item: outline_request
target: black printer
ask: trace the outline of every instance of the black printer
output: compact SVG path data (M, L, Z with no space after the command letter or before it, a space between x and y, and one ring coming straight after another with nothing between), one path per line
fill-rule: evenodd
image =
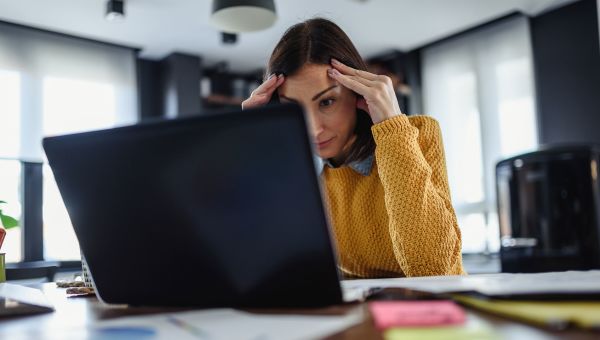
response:
M516 156L499 162L496 166L496 181L498 212L501 242L500 255L503 272L534 272L596 269L600 268L600 187L598 179L600 156L600 146L596 145L546 147L538 151Z

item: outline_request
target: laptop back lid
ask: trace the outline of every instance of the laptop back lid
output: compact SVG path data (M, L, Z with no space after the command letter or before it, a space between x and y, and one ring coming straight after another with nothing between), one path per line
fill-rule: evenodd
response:
M245 307L312 306L338 303L342 300L333 250L303 113L299 106L269 106L261 109L148 123L99 131L44 138L43 145L100 298L107 303L138 305L163 305L213 307L222 306Z

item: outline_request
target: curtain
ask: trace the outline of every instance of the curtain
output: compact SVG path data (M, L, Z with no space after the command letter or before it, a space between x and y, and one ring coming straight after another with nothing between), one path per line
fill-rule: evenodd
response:
M42 161L43 157L40 141L43 136L96 129L131 123L137 121L137 101L135 63L135 50L70 37L2 23L0 27L0 112L3 132L0 136L0 157Z
M20 174L18 170L19 161L45 162L41 141L44 136L93 130L134 123L138 120L137 95L135 60L136 51L129 48L96 42L4 23L0 23L0 159L4 159L0 166L0 199L8 200L16 216L20 217L19 191ZM43 203L44 253L47 260L74 260L79 258L79 248L67 213L49 168L44 164L43 173ZM13 235L7 242L11 253L7 260L11 262L20 260L20 235ZM10 230L15 234L21 230Z
M495 197L495 165L499 160L517 154L534 150L538 144L538 138L529 21L525 16L517 16L424 49L422 54L424 110L440 122L445 146L448 172L453 202L463 233L463 252L498 251L499 245Z

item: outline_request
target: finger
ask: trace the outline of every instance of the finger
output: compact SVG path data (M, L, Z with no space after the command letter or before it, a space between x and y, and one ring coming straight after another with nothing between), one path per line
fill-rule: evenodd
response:
M242 102L242 108L243 110L247 109L261 106L265 104L269 101L270 97L264 94L260 94L262 95L256 95L249 98Z
M258 93L254 90L250 97L243 102L242 103L242 109L245 109L254 107L261 106L269 102L274 91L285 82L285 76L281 75L272 78L278 78L272 86L265 89Z
M336 80L344 86L361 95L366 96L370 94L370 90L369 87L353 79L348 76L341 74L338 70L334 69L328 70L328 75L332 77L332 78Z
M268 90L277 83L278 79L278 75L273 74L264 82L260 85L253 91L251 95L262 93Z
M349 75L353 75L361 77L372 81L377 80L378 76L378 75L370 73L366 71L360 70L355 69L344 64L332 58L331 62L332 66L339 70L342 74Z
M281 73L278 77L278 79L276 83L276 86L275 87L277 88L282 85L285 81L285 76L282 74Z
M368 87L374 87L377 85L377 81L373 81L360 77L347 75L346 77L361 83L362 84Z
M285 78L283 74L279 74L281 75L274 76L272 79L270 84L264 88L258 93L256 94L260 94L265 93L270 95L271 94L281 85L282 85L285 80Z
M357 99L356 106L357 108L367 112L368 113L369 113L368 104L367 104L365 99L361 97Z
M274 84L264 90L263 92L257 94L260 95L267 95L270 97L274 91L278 88L284 83L285 79L283 75L279 75L278 77L277 75L277 79Z
M249 101L253 103L263 104L269 101L271 97L271 93L262 93L253 96L249 98Z

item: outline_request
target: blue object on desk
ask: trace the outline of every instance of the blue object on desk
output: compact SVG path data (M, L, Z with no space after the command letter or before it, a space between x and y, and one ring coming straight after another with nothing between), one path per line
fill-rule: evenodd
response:
M158 333L153 329L145 327L133 327L129 326L119 327L114 326L116 327L111 327L96 329L92 332L90 339L93 340L103 340L107 339L114 340L125 339L129 340L142 339L147 339L155 337Z

